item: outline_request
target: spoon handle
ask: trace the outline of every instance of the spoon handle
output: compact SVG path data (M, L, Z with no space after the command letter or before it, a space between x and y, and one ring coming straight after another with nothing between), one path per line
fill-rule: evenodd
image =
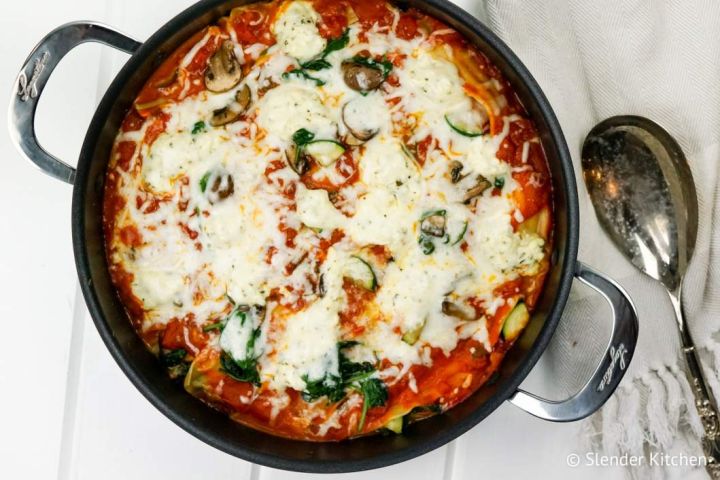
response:
M702 423L704 434L702 444L707 463L706 468L712 479L720 479L720 417L715 399L708 387L695 345L685 321L681 301L680 289L675 293L669 293L675 312L681 340L683 352L685 356L687 368L686 373L689 382L695 396L695 406Z

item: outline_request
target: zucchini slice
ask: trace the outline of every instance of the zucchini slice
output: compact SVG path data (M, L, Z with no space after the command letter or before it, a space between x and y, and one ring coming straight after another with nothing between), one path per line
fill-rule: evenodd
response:
M445 115L445 120L446 122L452 130L463 136L472 138L482 136L484 132L482 121L476 113L472 111L451 113Z
M357 256L352 256L349 262L345 265L344 276L351 279L356 284L370 291L375 291L377 288L377 278L372 267L368 262Z
M397 434L402 433L403 425L403 416L399 416L394 418L385 424L385 428Z
M530 317L529 312L524 302L520 301L509 314L505 320L502 330L503 337L507 340L511 341L517 338L528 323Z
M468 221L465 221L461 230L457 237L452 241L451 245L456 245L461 242L464 238L468 228Z
M304 147L304 151L322 166L329 166L339 159L345 151L345 147L339 142L332 140L315 140L308 143Z
M426 321L424 320L423 322L414 328L405 332L402 337L402 341L410 345L414 345L419 339L424 328Z

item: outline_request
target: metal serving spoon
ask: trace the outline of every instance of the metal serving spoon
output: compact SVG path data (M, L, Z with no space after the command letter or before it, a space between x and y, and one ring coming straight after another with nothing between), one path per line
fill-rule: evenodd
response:
M686 374L695 394L696 406L704 428L703 448L708 462L707 469L712 478L720 478L720 427L717 405L707 386L695 347L683 315L681 296L683 280L695 246L698 222L698 203L691 172L680 146L662 127L647 119L635 116L617 116L603 121L591 130L584 143L582 153L582 166L585 181L600 224L623 254L639 269L665 286L673 306L687 365Z

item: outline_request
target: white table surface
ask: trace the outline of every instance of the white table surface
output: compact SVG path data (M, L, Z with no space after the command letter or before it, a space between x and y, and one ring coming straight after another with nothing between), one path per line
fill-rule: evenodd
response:
M259 467L217 451L181 430L150 405L125 377L105 349L91 321L78 288L71 247L70 220L71 187L43 175L23 159L9 143L4 115L0 127L0 150L3 159L0 180L0 213L4 232L0 238L0 317L3 324L0 353L0 469L2 478L119 479L302 479L310 476ZM341 476L359 480L380 480L397 478L463 480L486 478L624 478L625 472L618 468L567 467L566 456L578 452L578 424L556 424L540 421L506 403L474 429L451 444L412 461L381 470ZM0 94L9 94L18 68L37 41L54 27L71 20L90 19L109 23L141 41L192 1L90 0L37 0L33 2L5 2L0 20ZM44 147L73 165L96 103L127 56L98 45L84 45L69 54L53 75L39 106L37 129ZM482 18L483 8L480 0L466 0L456 2ZM532 386L533 374L525 383Z

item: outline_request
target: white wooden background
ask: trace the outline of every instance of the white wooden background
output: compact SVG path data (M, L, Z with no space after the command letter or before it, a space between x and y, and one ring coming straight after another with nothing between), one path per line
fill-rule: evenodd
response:
M0 477L11 479L176 479L281 479L306 480L309 476L256 466L214 450L175 426L151 406L124 376L102 344L86 310L78 285L72 256L70 226L71 187L40 174L10 146L4 116L0 126L0 222L0 424ZM473 480L483 478L624 478L622 469L580 467L576 469L566 466L567 455L578 451L578 424L547 424L507 404L454 443L410 462L380 470L343 476L349 479ZM142 41L193 0L28 0L3 3L0 19L0 94L9 94L18 68L37 41L54 27L71 20L95 20L105 22ZM39 106L37 126L42 145L61 158L74 165L87 126L100 96L127 57L100 45L83 45L69 54L56 71ZM459 0L460 5L482 18L484 9L481 0ZM532 388L533 378L535 374L525 383Z

